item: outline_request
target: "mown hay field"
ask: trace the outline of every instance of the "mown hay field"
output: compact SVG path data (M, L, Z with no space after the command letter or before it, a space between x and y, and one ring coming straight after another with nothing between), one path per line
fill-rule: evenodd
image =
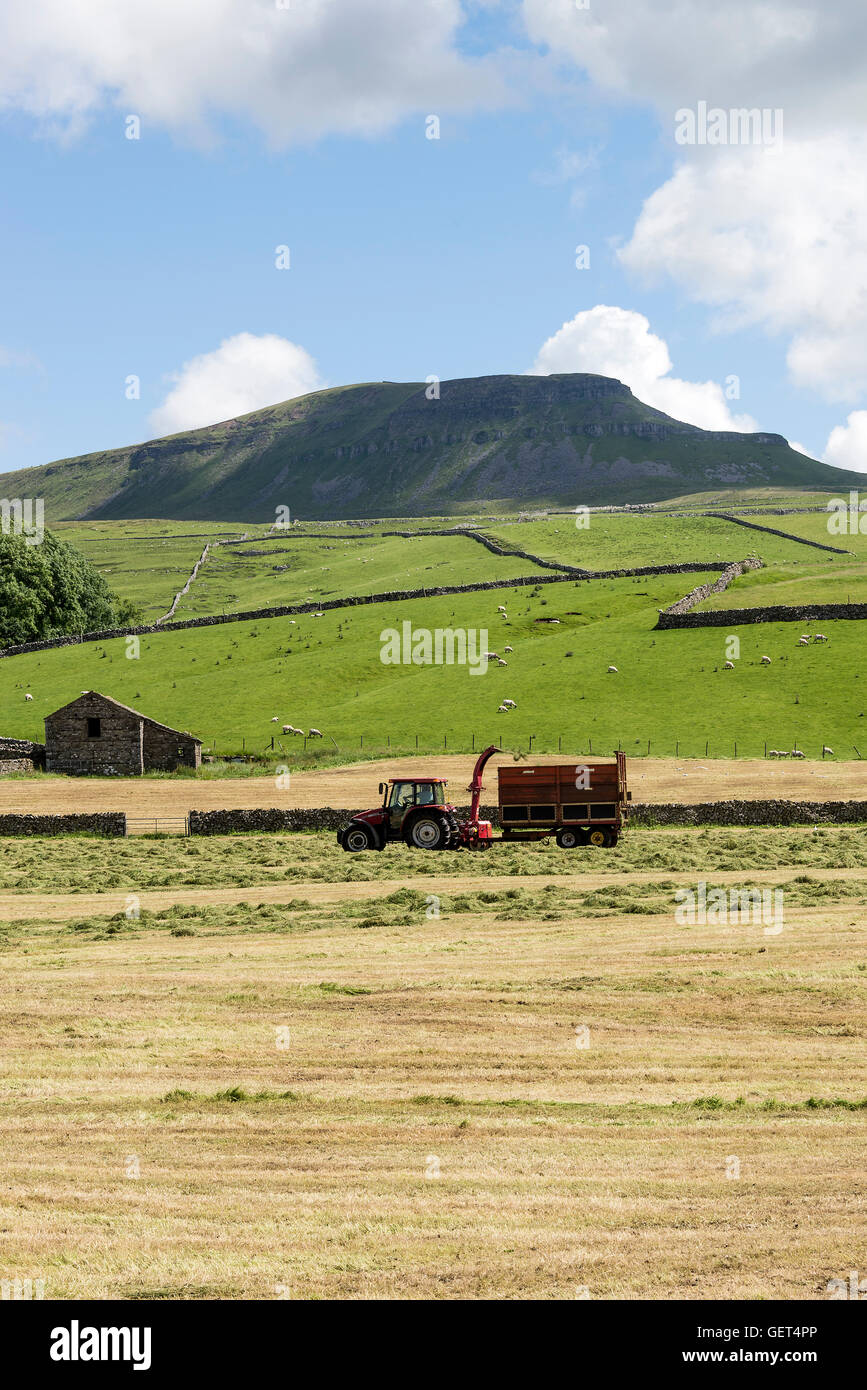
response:
M864 1020L867 836L857 828L839 832L844 870L825 871L837 832L766 831L762 855L754 837L716 829L683 837L688 867L678 866L673 832L636 833L627 863L582 853L566 882L523 872L471 880L465 855L427 856L436 873L409 886L420 857L361 856L344 883L330 837L247 837L206 844L201 863L174 840L98 847L135 856L116 863L126 892L142 891L134 916L118 909L94 856L74 874L87 841L40 842L40 866L56 893L34 880L15 883L18 917L3 927L0 1112L5 1137L0 1256L2 1275L45 1279L47 1298L827 1298L826 1284L859 1264L866 1230L860 1196L867 1097ZM782 931L755 921L690 925L676 921L674 893L683 885L728 883L774 883L785 894ZM226 882L256 875L261 896L236 886L237 901L205 901L217 863ZM73 885L99 891L54 921L39 909ZM298 853L306 856L283 901L266 900ZM145 893L161 870L172 880L159 907Z

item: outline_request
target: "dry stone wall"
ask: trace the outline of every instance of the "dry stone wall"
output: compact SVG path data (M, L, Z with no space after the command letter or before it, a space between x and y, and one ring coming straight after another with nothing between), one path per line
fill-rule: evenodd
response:
M126 833L126 816L121 813L95 813L91 814L43 815L0 814L0 836L47 836L77 833L107 837L123 837Z
M106 641L131 635L145 635L247 621L251 621L359 606L463 593L478 592L606 578L641 576L658 574L723 571L727 565L716 561L637 567L605 571L571 571L565 574L520 576L513 578L459 585L434 587L402 591L392 591L291 605L279 605L256 609L169 622L89 632L11 646L0 651L0 658L88 642Z

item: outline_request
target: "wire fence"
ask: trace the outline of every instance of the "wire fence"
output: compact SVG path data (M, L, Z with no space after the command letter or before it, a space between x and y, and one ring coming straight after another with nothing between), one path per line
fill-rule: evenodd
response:
M451 731L440 734L430 732L409 734L358 733L335 739L330 736L273 736L267 744L256 748L243 737L238 744L221 746L216 738L204 748L204 755L226 761L246 762L262 758L318 753L325 757L378 757L441 753L473 755L494 743L498 750L521 757L559 755L567 757L607 757L621 751L632 757L688 759L823 758L863 759L861 747L850 740L827 743L813 736L777 735L765 739L750 733L743 737L707 736L622 738L610 733L599 735L549 734L463 733Z

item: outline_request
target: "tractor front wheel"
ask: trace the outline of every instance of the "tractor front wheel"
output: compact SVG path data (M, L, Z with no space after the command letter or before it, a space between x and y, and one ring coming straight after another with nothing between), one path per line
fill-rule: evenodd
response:
M437 817L429 816L419 816L412 823L407 833L406 842L413 847L428 850L439 850L445 848L450 840L449 828L445 821Z
M351 824L344 829L341 839L342 848L347 852L356 853L374 848L374 838L371 831L365 825Z

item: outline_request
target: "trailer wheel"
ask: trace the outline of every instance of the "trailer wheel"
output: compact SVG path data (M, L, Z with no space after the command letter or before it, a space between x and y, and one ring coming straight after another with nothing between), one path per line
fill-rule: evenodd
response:
M449 828L445 821L437 817L427 816L419 816L412 822L407 835L407 843L414 847L427 850L439 850L445 848L449 841Z
M374 840L370 831L366 826L350 824L342 833L341 842L342 847L346 852L357 853L374 848Z
M595 847L606 847L609 843L609 832L601 827L590 830L588 837L588 843Z
M559 847L563 849L572 849L578 847L582 844L582 838L579 830L564 827L557 831L556 838L556 842Z

